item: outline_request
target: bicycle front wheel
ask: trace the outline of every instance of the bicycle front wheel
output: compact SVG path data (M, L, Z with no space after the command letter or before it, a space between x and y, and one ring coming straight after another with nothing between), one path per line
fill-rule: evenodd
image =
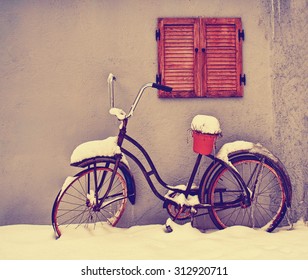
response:
M219 168L212 177L207 195L207 200L211 207L209 211L210 216L215 225L220 229L236 225L240 225L255 228L261 228L269 232L273 231L279 224L285 215L287 209L286 202L288 195L288 188L281 169L275 165L273 161L265 157L262 161L253 154L246 154L234 157L231 161L238 171L251 193L251 205L249 206L243 202L243 192L231 172L225 167Z
M67 228L76 228L83 226L90 228L95 228L96 224L101 223L107 223L113 226L115 226L121 217L125 209L127 201L127 191L126 182L120 173L116 172L111 188L110 185L110 180L113 173L112 169L105 167L97 167L85 170L74 177L71 178L71 182L60 191L54 203L52 214L52 223L57 237L60 237Z

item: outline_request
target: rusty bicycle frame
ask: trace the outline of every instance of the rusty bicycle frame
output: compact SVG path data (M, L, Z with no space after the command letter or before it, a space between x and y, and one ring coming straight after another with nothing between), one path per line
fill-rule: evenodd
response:
M145 89L150 87L169 92L173 90L170 87L155 83L147 83L141 87L132 105L128 114L114 106L114 84L115 76L110 74L108 78L108 86L110 97L110 114L116 116L121 123L116 140L116 152L112 152L112 156L94 155L89 156L78 162L71 162L72 166L80 167L84 169L73 177L68 177L70 182L64 184L55 200L52 211L52 223L57 237L61 236L60 226L74 224L77 217L74 213L79 207L83 209L80 214L80 224L92 221L93 217L116 202L122 200L125 204L127 199L135 205L136 189L133 175L125 159L126 156L138 166L154 195L163 202L163 207L166 208L172 220L185 220L190 218L193 227L194 218L203 215L209 214L211 219L218 228L224 228L228 226L216 215L229 208L233 214L237 208L244 209L249 208L253 209L259 203L258 199L260 195L257 191L263 179L263 169L269 170L267 174L273 174L274 178L269 181L278 180L278 203L274 205L276 209L268 214L265 206L260 217L267 223L263 225L269 233L276 228L287 212L288 223L292 226L292 219L287 210L291 207L292 192L290 179L282 163L266 149L262 150L262 145L253 144L253 148L238 148L228 151L228 161L218 156L197 151L197 156L190 175L186 185L173 186L169 185L163 180L150 156L143 146L127 134L127 125ZM211 159L211 163L207 166L200 180L199 187L195 186L194 181L202 160L203 156ZM64 203L71 203L62 199L71 189L76 190L77 194L70 195L78 200L78 195L84 195L81 200L85 199L85 203L72 202L72 210ZM234 183L235 189L216 184L226 170ZM125 191L112 194L114 181L119 175L120 170L120 176L125 184ZM232 162L240 164L244 162L252 163L244 179ZM75 181L81 185L78 179L86 176L84 190L86 194L80 192L74 187ZM125 147L126 141L138 150L138 157ZM254 211L251 210L248 218L249 226L254 227ZM168 191L167 194L161 194L156 185L158 183L163 189ZM116 218L115 225L120 218L125 208L124 207ZM58 223L58 218L62 219L68 212L68 218ZM172 231L171 227L166 222L166 231ZM266 202L259 207L263 210L263 205L272 206ZM61 203L65 204L63 208L58 208ZM140 153L145 163L139 158ZM198 209L205 209L200 214ZM244 223L245 211L243 219L240 224ZM214 202L214 194L218 201ZM236 212L236 220L240 212ZM104 188L100 198L99 193ZM84 213L88 218L83 218ZM64 197L70 197L69 193ZM266 221L269 217L272 220ZM252 225L249 221L251 217Z
M198 154L186 188L185 190L181 190L170 187L160 176L151 158L145 149L133 138L127 135L127 130L128 120L132 115L145 89L151 87L166 91L173 91L170 87L154 83L148 83L141 88L133 104L129 113L118 120L123 121L119 131L117 144L121 149L122 153L134 161L142 172L147 182L155 196L164 202L164 208L169 203L176 205L174 201L170 200L160 193L155 186L151 178L153 175L161 186L166 189L174 191L179 193L183 193L186 197L190 194L195 194L192 189L193 184L195 177L200 165L201 160L203 156L202 154ZM212 159L212 163L208 166L201 180L200 185L201 185L208 179L207 177L211 170L213 165L218 161L228 169L233 175L242 190L244 194L244 198L238 199L231 203L226 204L225 207L238 207L240 203L249 206L251 193L248 189L244 181L240 175L224 162L216 158L211 154L205 156ZM140 151L146 160L151 170L147 170L140 160L132 153L123 147L124 140L128 141ZM98 210L102 205L104 199L108 194L112 186L115 175L119 167L122 156L121 154L119 155L115 155L116 160L113 170L113 174L110 180L108 189L104 197L97 201ZM110 96L110 105L112 109L114 106L114 89L113 82L115 78L114 74L110 74L108 81L108 88ZM195 206L195 208L204 208L213 207L208 204L200 204ZM182 211L183 210L183 206L178 208L178 214L173 219L175 220ZM135 200L134 197L131 202Z

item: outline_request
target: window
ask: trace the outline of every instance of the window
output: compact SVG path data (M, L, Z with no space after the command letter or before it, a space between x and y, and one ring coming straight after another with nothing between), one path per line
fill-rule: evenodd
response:
M172 93L159 92L160 97L243 97L243 87L245 83L245 75L242 74L242 43L244 38L244 34L240 18L160 18L158 21L158 28L156 31L156 37L158 44L158 67L157 82L174 88Z

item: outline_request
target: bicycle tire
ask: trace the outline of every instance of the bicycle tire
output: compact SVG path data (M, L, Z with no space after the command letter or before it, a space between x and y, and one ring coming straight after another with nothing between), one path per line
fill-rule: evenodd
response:
M251 204L249 207L239 203L237 207L226 207L228 202L236 201L241 193L240 187L228 169L220 164L220 167L216 169L210 179L208 190L206 193L204 185L203 187L200 200L204 202L206 195L207 199L207 203L211 205L209 212L210 218L218 229L223 229L228 227L237 225L263 229L271 233L280 223L286 214L287 208L287 199L291 197L290 189L283 169L278 166L275 162L266 156L262 156L264 161L263 164L262 173L260 173L259 184L253 193ZM254 182L254 177L250 181L251 176L255 176L258 169L262 162L260 157L250 153L239 153L229 159L236 168L244 180L249 189L253 186L249 182ZM225 200L222 202L221 197Z
M118 223L125 209L127 201L127 185L125 180L122 175L118 172L115 173L115 177L109 193L107 194L106 193L113 170L107 167L97 167L84 170L74 177L71 177L71 182L60 191L54 203L52 213L52 223L57 238L61 236L66 228L77 228L81 226L84 226L88 228L94 228L99 223L107 223L114 227ZM100 208L96 207L97 203L96 195L94 191L95 187L95 182L102 182L102 186L98 192L98 199L103 199L103 196L106 196L101 207Z

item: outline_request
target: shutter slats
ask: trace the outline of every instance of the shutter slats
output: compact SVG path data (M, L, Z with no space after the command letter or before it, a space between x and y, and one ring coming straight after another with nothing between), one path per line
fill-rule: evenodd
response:
M215 96L217 91L221 91L220 95L234 95L237 89L237 82L238 84L236 69L237 65L236 58L236 24L222 24L216 23L215 25L211 24L206 24L204 25L206 37L205 42L207 51L205 61L205 81L206 87L205 91L207 96Z
M163 27L163 42L164 46L163 61L161 61L164 66L163 84L173 87L173 95L177 96L184 91L190 92L189 94L194 92L194 86L195 82L194 77L194 71L195 67L194 62L194 23L188 24L179 23L177 24L165 24Z

